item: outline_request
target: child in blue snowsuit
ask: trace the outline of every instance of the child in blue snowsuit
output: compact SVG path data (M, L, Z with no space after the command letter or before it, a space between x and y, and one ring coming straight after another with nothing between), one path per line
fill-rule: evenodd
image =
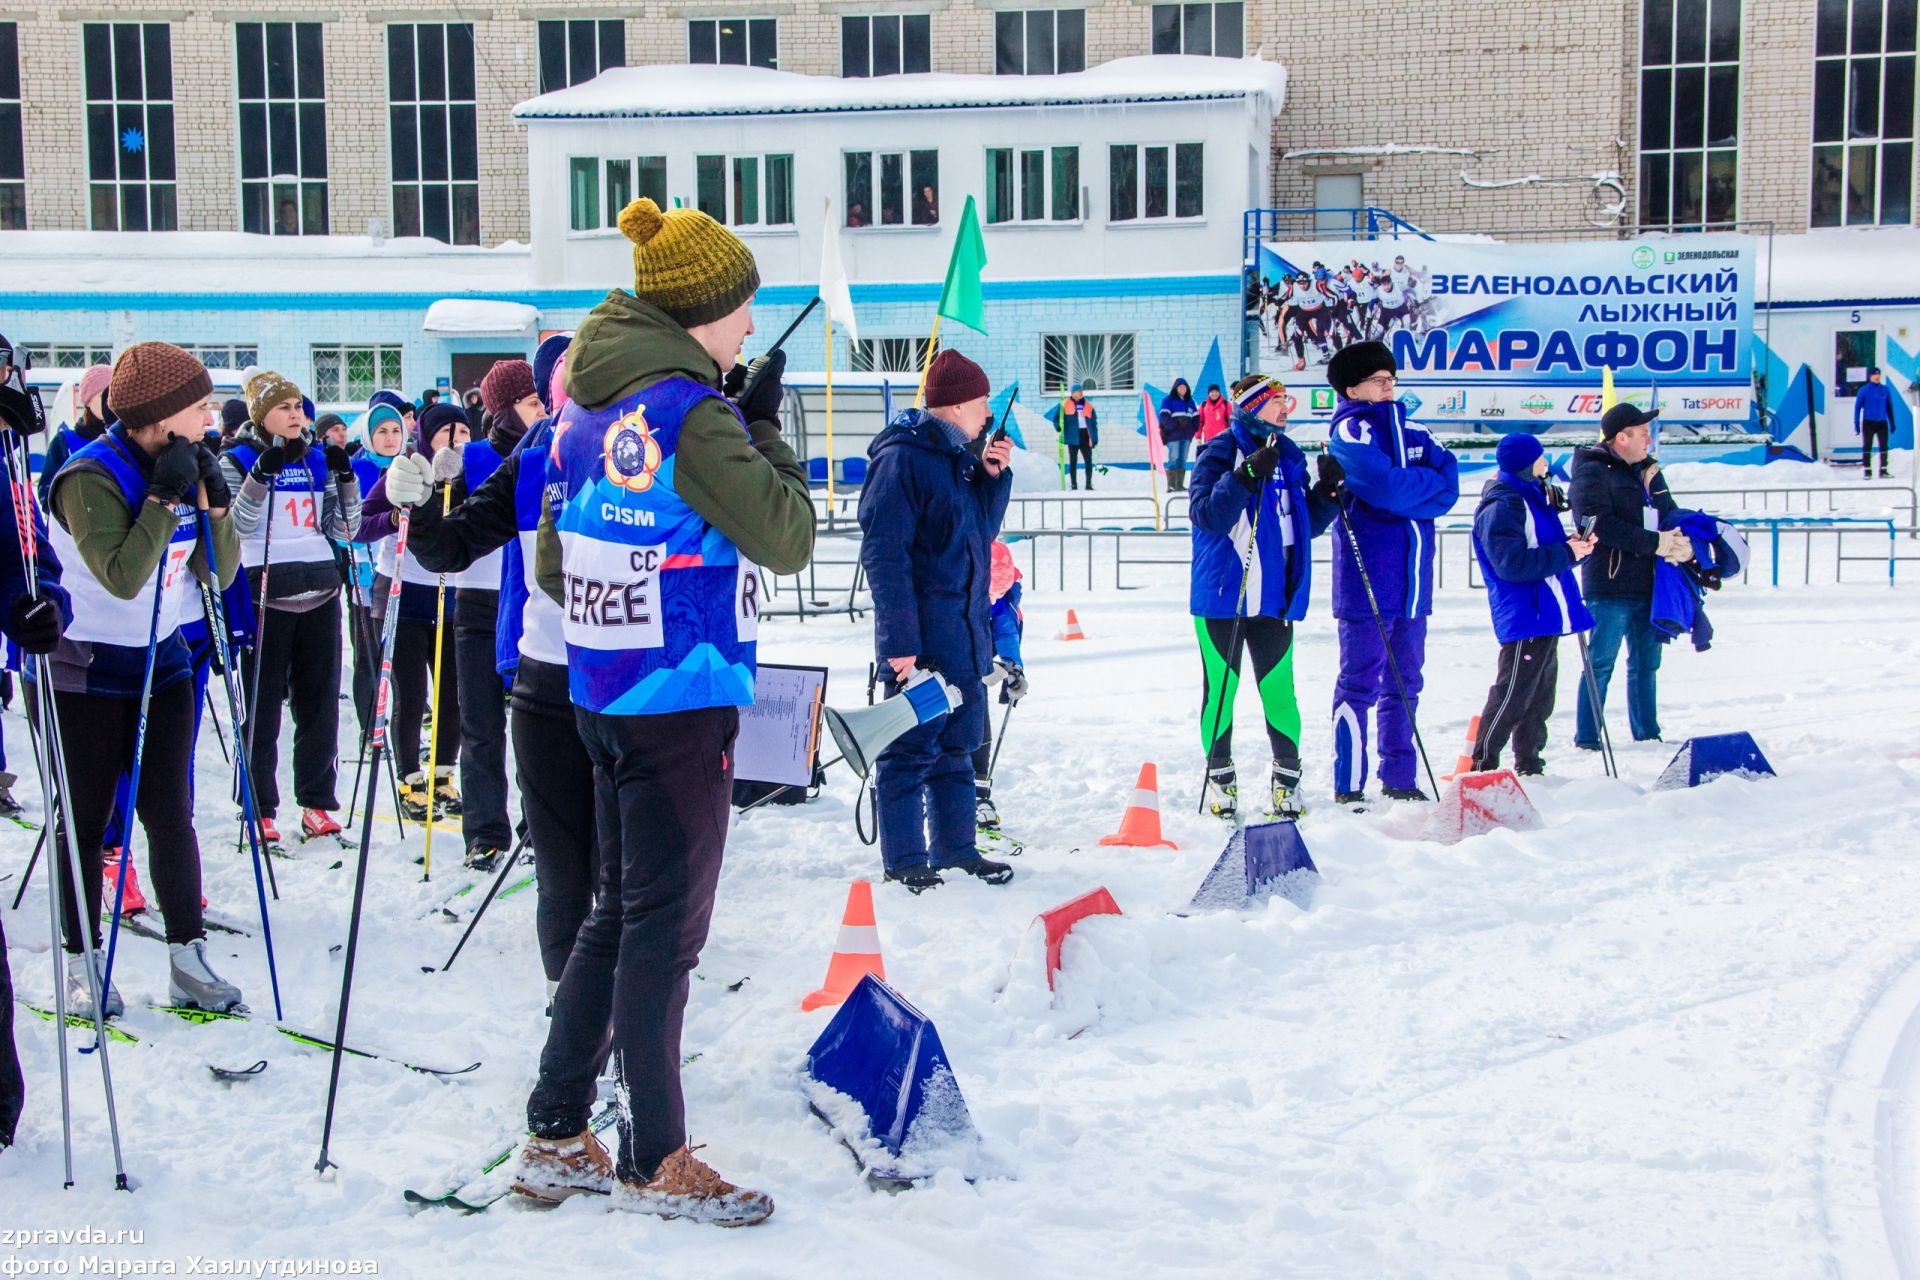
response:
M1427 799L1418 787L1413 726L1421 687L1427 620L1431 612L1436 518L1450 510L1458 498L1457 463L1452 454L1409 418L1395 395L1397 365L1384 343L1364 342L1345 347L1328 363L1328 380L1339 398L1330 429L1329 450L1344 469L1346 494L1333 560L1333 610L1339 626L1340 666L1333 705L1335 802L1348 806L1362 801L1369 772L1368 715L1377 708L1379 772L1383 793L1392 799ZM1404 703L1394 678L1395 667L1405 687ZM1357 542L1365 563L1356 563L1353 542Z

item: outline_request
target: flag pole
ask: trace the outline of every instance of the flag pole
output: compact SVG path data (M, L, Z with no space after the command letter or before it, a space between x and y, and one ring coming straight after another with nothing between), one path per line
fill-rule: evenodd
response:
M1068 487L1068 475L1069 457L1065 440L1067 425L1067 407L1070 401L1070 393L1063 384L1062 396L1059 410L1057 456L1059 487L1064 492Z
M832 367L833 363L832 314L830 306L825 314L825 365L826 435L828 516L829 526L833 524L834 514L833 392Z
M915 407L919 409L924 407L925 384L936 347L942 316L937 312L925 355L921 372L920 386L917 392Z

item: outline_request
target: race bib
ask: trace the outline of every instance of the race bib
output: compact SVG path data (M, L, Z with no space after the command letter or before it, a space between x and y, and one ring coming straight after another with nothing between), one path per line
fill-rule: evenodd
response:
M585 648L608 650L659 648L664 645L664 627L659 597L659 576L667 556L664 544L644 546L610 542L569 533L563 558L564 592L562 606L564 635L569 643Z

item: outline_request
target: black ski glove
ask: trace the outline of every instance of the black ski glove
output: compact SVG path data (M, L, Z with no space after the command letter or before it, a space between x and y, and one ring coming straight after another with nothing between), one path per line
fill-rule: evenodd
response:
M205 485L209 509L223 509L231 506L232 500L229 483L214 451L202 443L196 446L199 481Z
M260 454L251 470L250 477L270 487L274 478L289 464L296 463L303 459L308 447L304 437L297 436L289 439L277 440L272 446Z
M782 377L786 366L786 355L783 349L757 358L747 366L737 404L744 419L749 423L767 421L778 425L778 416L783 397Z
M1234 478L1251 493L1257 493L1272 476L1277 468L1279 455L1276 445L1269 444L1252 453L1234 473Z
M343 478L351 477L355 474L353 469L351 454L347 449L332 445L325 445L324 450L326 468L330 474Z
M351 441L347 447L346 452L350 459L359 455L364 451L365 447L364 442L356 439Z
M1329 501L1337 501L1344 483L1345 471L1343 465L1329 453L1323 453L1316 458L1317 483L1312 487L1314 493Z
M154 463L148 486L148 494L171 505L189 499L200 476L199 451L196 444L183 438L175 437Z
M31 599L23 596L14 604L9 630L18 646L27 653L38 655L48 654L56 648L63 632L64 625L57 604L50 598Z

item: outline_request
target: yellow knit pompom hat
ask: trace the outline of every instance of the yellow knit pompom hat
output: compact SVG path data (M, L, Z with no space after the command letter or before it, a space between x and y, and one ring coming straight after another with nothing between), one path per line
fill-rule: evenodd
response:
M722 318L752 298L761 283L753 256L741 240L706 213L684 208L663 211L649 198L640 198L627 205L617 220L622 233L634 243L635 296L660 308L681 326L690 328Z

